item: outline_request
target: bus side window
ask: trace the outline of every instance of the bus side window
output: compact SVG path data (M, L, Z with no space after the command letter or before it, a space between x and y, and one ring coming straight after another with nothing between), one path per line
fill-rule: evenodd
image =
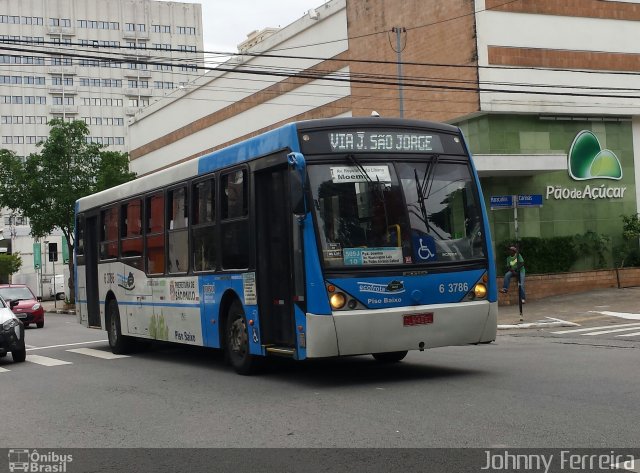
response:
M76 253L79 255L84 255L85 236L85 219L84 215L79 215L77 219L76 226L76 235L77 233L76 242L77 240L76 247Z
M114 206L101 211L100 246L100 260L113 259L118 257L118 206Z
M120 226L121 232L121 258L134 258L125 263L142 270L142 263L143 245L141 216L142 216L142 199L136 199L121 205L121 222Z
M246 170L238 170L222 175L221 180L221 233L222 237L221 244L222 268L227 269L245 269L249 267L250 254L249 241L248 198L248 178ZM268 198L266 195L261 198Z
M193 184L192 189L192 215L191 242L193 265L194 271L210 271L216 269L216 242L215 185L215 179L213 178Z
M169 273L183 273L188 271L189 260L188 255L188 234L187 230L188 224L187 187L181 187L179 188L170 190L167 195L167 207L169 227L168 230L168 261L167 268Z
M146 263L147 273L152 274L163 274L165 270L164 233L164 196L161 192L146 198L146 225L147 235L145 243L146 245Z

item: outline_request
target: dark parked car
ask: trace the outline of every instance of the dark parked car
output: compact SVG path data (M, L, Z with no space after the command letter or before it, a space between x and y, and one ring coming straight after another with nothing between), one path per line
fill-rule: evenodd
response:
M35 323L38 328L44 327L44 309L40 301L26 285L18 284L4 284L0 286L0 296L9 306L14 313L26 327L31 323Z
M16 362L23 362L26 358L26 351L24 337L25 330L23 324L8 307L4 300L0 296L0 357L4 357L8 352L12 353L13 360Z

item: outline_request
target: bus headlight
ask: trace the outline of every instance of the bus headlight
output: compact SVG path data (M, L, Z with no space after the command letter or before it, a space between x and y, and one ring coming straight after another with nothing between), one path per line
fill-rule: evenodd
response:
M487 289L486 285L482 283L477 283L474 287L473 291L476 299L482 299L486 298L487 294Z
M343 293L339 292L337 292L330 295L330 304L332 308L336 310L341 309L345 306L346 302L346 297Z

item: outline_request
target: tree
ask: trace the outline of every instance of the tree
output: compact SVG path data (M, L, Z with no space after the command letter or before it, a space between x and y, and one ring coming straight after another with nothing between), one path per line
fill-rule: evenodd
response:
M31 227L31 235L35 238L41 238L52 233L57 227L66 238L69 254L72 256L75 245L74 236L74 224L75 202L80 198L134 179L136 174L128 171L128 154L104 150L104 145L86 142L90 131L83 121L64 122L58 118L48 122L51 128L48 138L37 146L41 147L40 152L31 154L23 164L12 151L0 150L0 206L16 210L29 219ZM75 301L73 259L71 257L69 263L71 301Z
M17 254L0 254L0 283L8 283L11 275L19 271L22 264L22 260L20 255L16 253Z
M622 215L623 225L623 243L616 248L616 258L619 262L619 267L621 268L630 263L632 265L638 264L640 257L638 250L638 241L640 238L640 214L632 214L630 215Z

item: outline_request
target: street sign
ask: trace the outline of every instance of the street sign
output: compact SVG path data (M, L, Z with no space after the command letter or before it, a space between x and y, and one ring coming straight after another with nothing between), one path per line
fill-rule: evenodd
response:
M39 242L33 244L34 264L34 269L37 270L41 268L41 246Z
M497 209L506 209L514 207L514 202L513 195L504 195L500 196L490 196L490 207L492 210Z
M517 207L541 207L543 204L542 194L531 194L529 195L517 195Z
M65 236L63 234L62 239L62 257L64 265L69 263L69 254L67 240Z

